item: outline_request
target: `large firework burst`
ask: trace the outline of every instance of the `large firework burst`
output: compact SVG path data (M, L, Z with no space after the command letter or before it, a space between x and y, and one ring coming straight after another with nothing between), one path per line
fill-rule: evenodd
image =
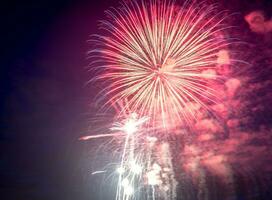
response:
M161 127L168 128L182 121L188 123L193 119L195 113L193 108L200 106L206 108L207 101L215 101L216 93L207 84L211 79L215 79L217 76L214 69L222 59L218 58L219 52L227 48L228 43L223 34L223 30L227 28L223 23L223 12L215 14L215 6L205 6L204 4L186 3L181 7L176 6L173 1L156 1L150 0L147 4L142 0L140 4L135 1L127 3L123 3L120 8L112 11L107 11L108 21L102 21L102 28L106 30L106 34L96 36L97 48L91 51L91 56L95 57L97 66L96 69L101 70L97 79L107 81L108 84L103 91L110 97L107 103L115 104L121 101L126 101L123 111L129 110L140 114L140 116L150 116L152 125L158 127L158 120Z

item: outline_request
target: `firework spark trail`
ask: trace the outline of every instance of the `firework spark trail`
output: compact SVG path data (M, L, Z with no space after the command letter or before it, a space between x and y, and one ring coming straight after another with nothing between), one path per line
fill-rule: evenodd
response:
M222 33L226 28L223 23L224 18L218 17L224 13L214 14L215 6L207 6L185 3L183 7L177 7L171 0L167 1L156 1L150 0L147 4L143 0L139 4L135 1L124 3L122 7L116 10L108 11L109 21L102 21L102 27L109 33L95 37L98 48L89 52L92 57L96 58L97 69L103 71L96 79L109 82L109 85L103 90L110 98L106 104L115 104L126 99L127 105L123 109L139 113L140 116L151 116L151 125L156 126L155 121L162 122L164 128L175 125L178 122L184 121L189 124L194 117L194 110L190 109L194 103L208 109L207 102L216 100L216 92L206 83L217 78L216 74L212 75L207 72L210 70L214 70L218 62L217 58L220 50L227 48L229 42L225 39Z

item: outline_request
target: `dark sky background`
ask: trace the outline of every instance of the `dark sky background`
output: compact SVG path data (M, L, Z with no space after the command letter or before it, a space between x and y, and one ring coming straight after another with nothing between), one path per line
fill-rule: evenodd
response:
M86 53L90 46L87 42L90 34L98 32L97 21L104 18L104 11L110 7L118 5L118 1L114 0L86 1L53 0L41 1L1 1L1 50L0 97L1 104L0 129L0 199L7 200L77 200L98 199L101 192L98 187L91 186L100 183L98 179L90 179L86 174L94 159L90 158L87 152L92 143L86 143L78 140L79 136L86 135L90 116L96 111L90 104L97 91L94 86L84 85L92 75L85 70L88 63ZM225 0L220 2L231 12L241 12L240 26L246 27L246 23L242 22L244 14L256 9L269 10L272 4L267 1ZM245 199L242 194L237 199ZM256 196L250 199L261 199Z

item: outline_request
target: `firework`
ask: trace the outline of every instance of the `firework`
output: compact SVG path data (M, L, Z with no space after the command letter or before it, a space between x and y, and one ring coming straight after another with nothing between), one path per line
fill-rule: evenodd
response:
M140 4L135 1L123 4L119 9L107 12L109 19L102 22L102 28L107 31L103 35L95 36L97 48L89 52L91 56L95 58L99 75L94 79L104 81L108 83L103 91L109 98L106 104L113 105L121 101L127 102L120 112L132 111L136 112L141 116L150 116L150 126L158 128L170 128L178 124L185 123L189 124L195 116L195 108L200 106L207 109L207 102L216 101L216 92L208 85L209 81L214 80L218 77L215 71L218 63L229 62L227 51L228 41L224 38L223 30L228 28L223 25L222 12L215 14L215 6L206 6L187 2L181 7L176 6L171 0L155 1L150 0L146 3L142 0ZM223 51L225 56L221 57Z
M209 110L209 104L217 102L217 93L213 89L211 83L218 80L217 65L229 65L231 62L228 51L228 47L230 40L225 38L224 30L228 28L224 24L223 12L215 12L215 5L198 4L188 1L181 7L177 6L173 1L164 0L160 1L150 0L148 1L123 3L121 7L107 12L108 20L101 22L104 34L95 36L93 40L96 44L96 49L90 51L90 56L95 59L93 63L98 73L94 80L107 84L100 94L106 94L108 99L105 105L113 106L117 112L117 119L121 119L118 123L114 123L110 134L100 134L82 137L83 140L105 137L114 137L119 141L120 157L120 162L116 169L118 180L116 195L116 200L143 199L176 199L176 192L177 182L175 176L171 146L167 137L159 137L179 126L186 125L190 126L194 121L196 113L199 108ZM104 170L98 170L92 174L104 173Z

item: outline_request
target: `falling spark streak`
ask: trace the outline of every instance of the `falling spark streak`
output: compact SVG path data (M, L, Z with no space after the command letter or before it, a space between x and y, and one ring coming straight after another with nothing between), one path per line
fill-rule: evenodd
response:
M124 135L123 133L115 133L111 134L100 134L94 135L84 136L78 139L81 140L87 140L100 138L107 137L114 137Z
M151 116L150 125L155 126L159 123L164 128L172 127L181 122L185 122L189 124L195 116L195 114L190 105L197 104L204 108L208 109L207 102L216 102L216 92L206 83L210 80L217 79L217 75L212 76L204 72L208 70L214 70L218 63L218 55L220 50L227 49L229 42L224 38L223 31L228 28L223 25L224 18L220 17L223 13L221 12L214 14L215 10L215 5L205 6L187 2L181 7L176 6L173 1L161 0L163 1L150 0L148 3L132 1L128 3L123 3L121 8L107 12L109 19L108 21L102 21L102 27L109 33L97 36L94 40L98 45L97 49L90 51L90 56L97 59L97 69L102 72L95 79L109 82L109 85L103 90L110 98L106 104L115 104L120 101L126 100L127 104L122 111L130 110L139 113L140 116Z
M104 173L107 171L103 171L102 170L98 171L92 172L92 175Z

